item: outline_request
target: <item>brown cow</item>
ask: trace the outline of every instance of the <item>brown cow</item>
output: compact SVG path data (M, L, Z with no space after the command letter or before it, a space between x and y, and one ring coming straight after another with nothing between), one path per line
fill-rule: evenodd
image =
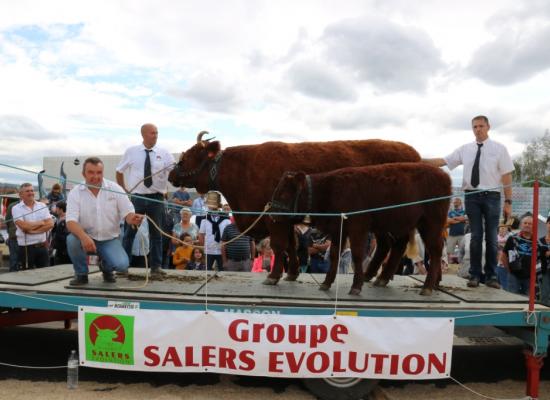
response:
M393 163L381 165L340 169L330 172L307 175L303 172L288 172L283 175L273 195L273 203L281 205L281 209L287 209L291 204L295 212L311 214L314 225L324 232L331 235L331 266L320 289L328 290L335 279L340 248L340 235L341 217L314 216L318 214L351 213L355 211L398 206L376 211L349 215L344 221L342 238L349 237L355 270L352 288L349 294L359 294L365 277L360 266L364 256L364 244L368 231L381 236L388 234L395 239L387 266L382 272L379 280L387 282L392 278L409 238L409 232L416 228L419 232L430 255L430 267L421 294L429 295L441 278L441 258L443 246L442 233L445 227L451 192L451 181L447 173L426 163ZM274 215L277 221L287 221L293 217ZM376 270L378 266L370 264L365 274L372 274L371 267ZM425 200L443 198L435 201L421 202ZM406 206L399 206L408 203L416 203Z
M327 171L349 166L358 166L400 161L420 161L420 156L411 146L398 142L378 140L319 142L294 143L270 142L257 145L249 145L230 147L222 151L218 141L201 140L205 132L201 132L197 138L197 143L182 154L178 163L169 175L169 181L175 186L195 187L199 193L217 189L222 192L233 209L237 225L241 231L249 227L258 215L245 215L237 212L261 212L270 199L274 189L284 171L293 170L302 170L308 173ZM284 252L288 253L290 262L286 280L295 280L299 274L296 253L293 225L288 221L277 223L266 217L248 233L256 238L271 236L271 245L275 254L275 261L273 269L263 284L276 284L281 277Z

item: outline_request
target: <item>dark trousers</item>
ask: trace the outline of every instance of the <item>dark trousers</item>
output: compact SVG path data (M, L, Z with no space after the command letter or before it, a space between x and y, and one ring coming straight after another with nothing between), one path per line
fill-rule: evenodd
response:
M49 267L49 257L48 250L45 246L39 247L32 245L27 246L19 246L19 252L18 254L22 269Z
M471 230L470 255L470 275L479 279L483 278L482 269L482 241L485 233L486 252L484 274L485 281L496 279L497 254L497 233L500 214L500 192L486 191L471 194L467 193L465 197L465 210L468 217Z
M207 256L206 254L207 262L207 270L212 270L213 268L214 261L216 261L218 271L223 271L223 262L222 257L223 256L219 255L208 254Z
M147 214L160 228L162 225L162 221L164 210L163 195L158 193L156 194L142 195L138 198L132 197L132 202L135 208L135 212L139 214ZM162 241L161 234L153 224L149 222L149 237L150 241L149 264L152 269L162 268ZM123 238L123 247L128 255L128 259L132 260L132 247L137 230L125 223L125 230Z
M11 272L16 271L18 270L20 266L19 257L19 247L17 241L17 239L13 238L12 239L8 239L7 243L8 245L10 255L9 256L9 271Z

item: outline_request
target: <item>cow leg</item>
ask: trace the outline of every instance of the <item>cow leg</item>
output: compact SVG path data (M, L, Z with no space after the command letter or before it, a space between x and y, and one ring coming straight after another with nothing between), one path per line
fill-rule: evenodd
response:
M409 239L408 235L396 239L392 246L389 258L387 262L383 267L382 271L375 281L373 286L380 286L385 287L393 278L401 260Z
M289 262L287 274L283 280L290 281L294 281L298 278L299 274L299 263L296 250L296 238L294 232L294 226L291 225L288 234L288 241L289 245L287 247L287 253L289 258Z
M274 224L270 226L270 244L274 254L274 264L272 270L265 280L261 283L265 285L276 285L282 276L283 268L283 259L285 255L285 251L288 246L287 226L283 224Z
M383 234L384 235L376 234L376 249L374 253L373 257L369 263L364 275L364 281L369 282L377 273L379 268L386 256L391 246L391 240L389 235Z
M367 233L355 232L350 238L350 246L352 254L352 260L355 266L354 270L354 274L353 283L351 288L349 294L354 295L359 295L361 291L364 281L364 275L361 267L363 260L365 256L365 245Z
M444 241L441 233L442 231L438 225L435 229L431 229L423 234L423 232L419 232L425 244L426 251L428 251L430 262L423 288L419 294L428 296L431 295L433 291L439 283L441 279L441 260Z

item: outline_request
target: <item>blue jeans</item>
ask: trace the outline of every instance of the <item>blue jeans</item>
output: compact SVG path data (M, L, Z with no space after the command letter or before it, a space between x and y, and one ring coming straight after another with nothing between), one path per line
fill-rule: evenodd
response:
M158 193L147 195L138 195L145 198L138 198L132 197L132 202L135 208L135 212L139 214L146 214L161 228L164 210L163 195ZM149 237L150 241L149 264L153 270L162 267L162 238L160 232L150 222L149 227ZM123 246L127 254L129 259L131 259L132 253L132 247L137 231L137 230L125 223L125 230L123 238Z
M97 254L101 259L104 272L111 272L115 271L124 272L128 271L129 259L118 238L104 241L98 241L94 240L97 250ZM73 234L67 235L67 250L74 267L75 275L80 276L88 274L87 254L84 250L79 239Z
M311 273L327 273L330 268L330 260L326 260L323 258L315 257L311 257Z
M530 278L517 278L513 273L508 273L508 281L507 291L514 293L529 296Z
M486 191L477 193L468 193L465 197L465 208L469 221L471 231L470 254L470 276L481 279L482 275L482 242L485 232L485 239L486 247L484 275L485 275L485 282L496 279L497 254L498 248L497 237L497 233L500 214L500 192Z
M9 250L9 271L11 272L19 270L19 259L18 255L19 247L17 241L17 239L8 239L7 242Z

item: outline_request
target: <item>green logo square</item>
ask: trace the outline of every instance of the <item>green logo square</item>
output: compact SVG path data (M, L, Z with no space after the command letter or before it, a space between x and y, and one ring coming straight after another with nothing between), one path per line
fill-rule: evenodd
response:
M134 316L110 315L91 313L85 313L85 338L86 360L89 361L128 365L134 365Z

